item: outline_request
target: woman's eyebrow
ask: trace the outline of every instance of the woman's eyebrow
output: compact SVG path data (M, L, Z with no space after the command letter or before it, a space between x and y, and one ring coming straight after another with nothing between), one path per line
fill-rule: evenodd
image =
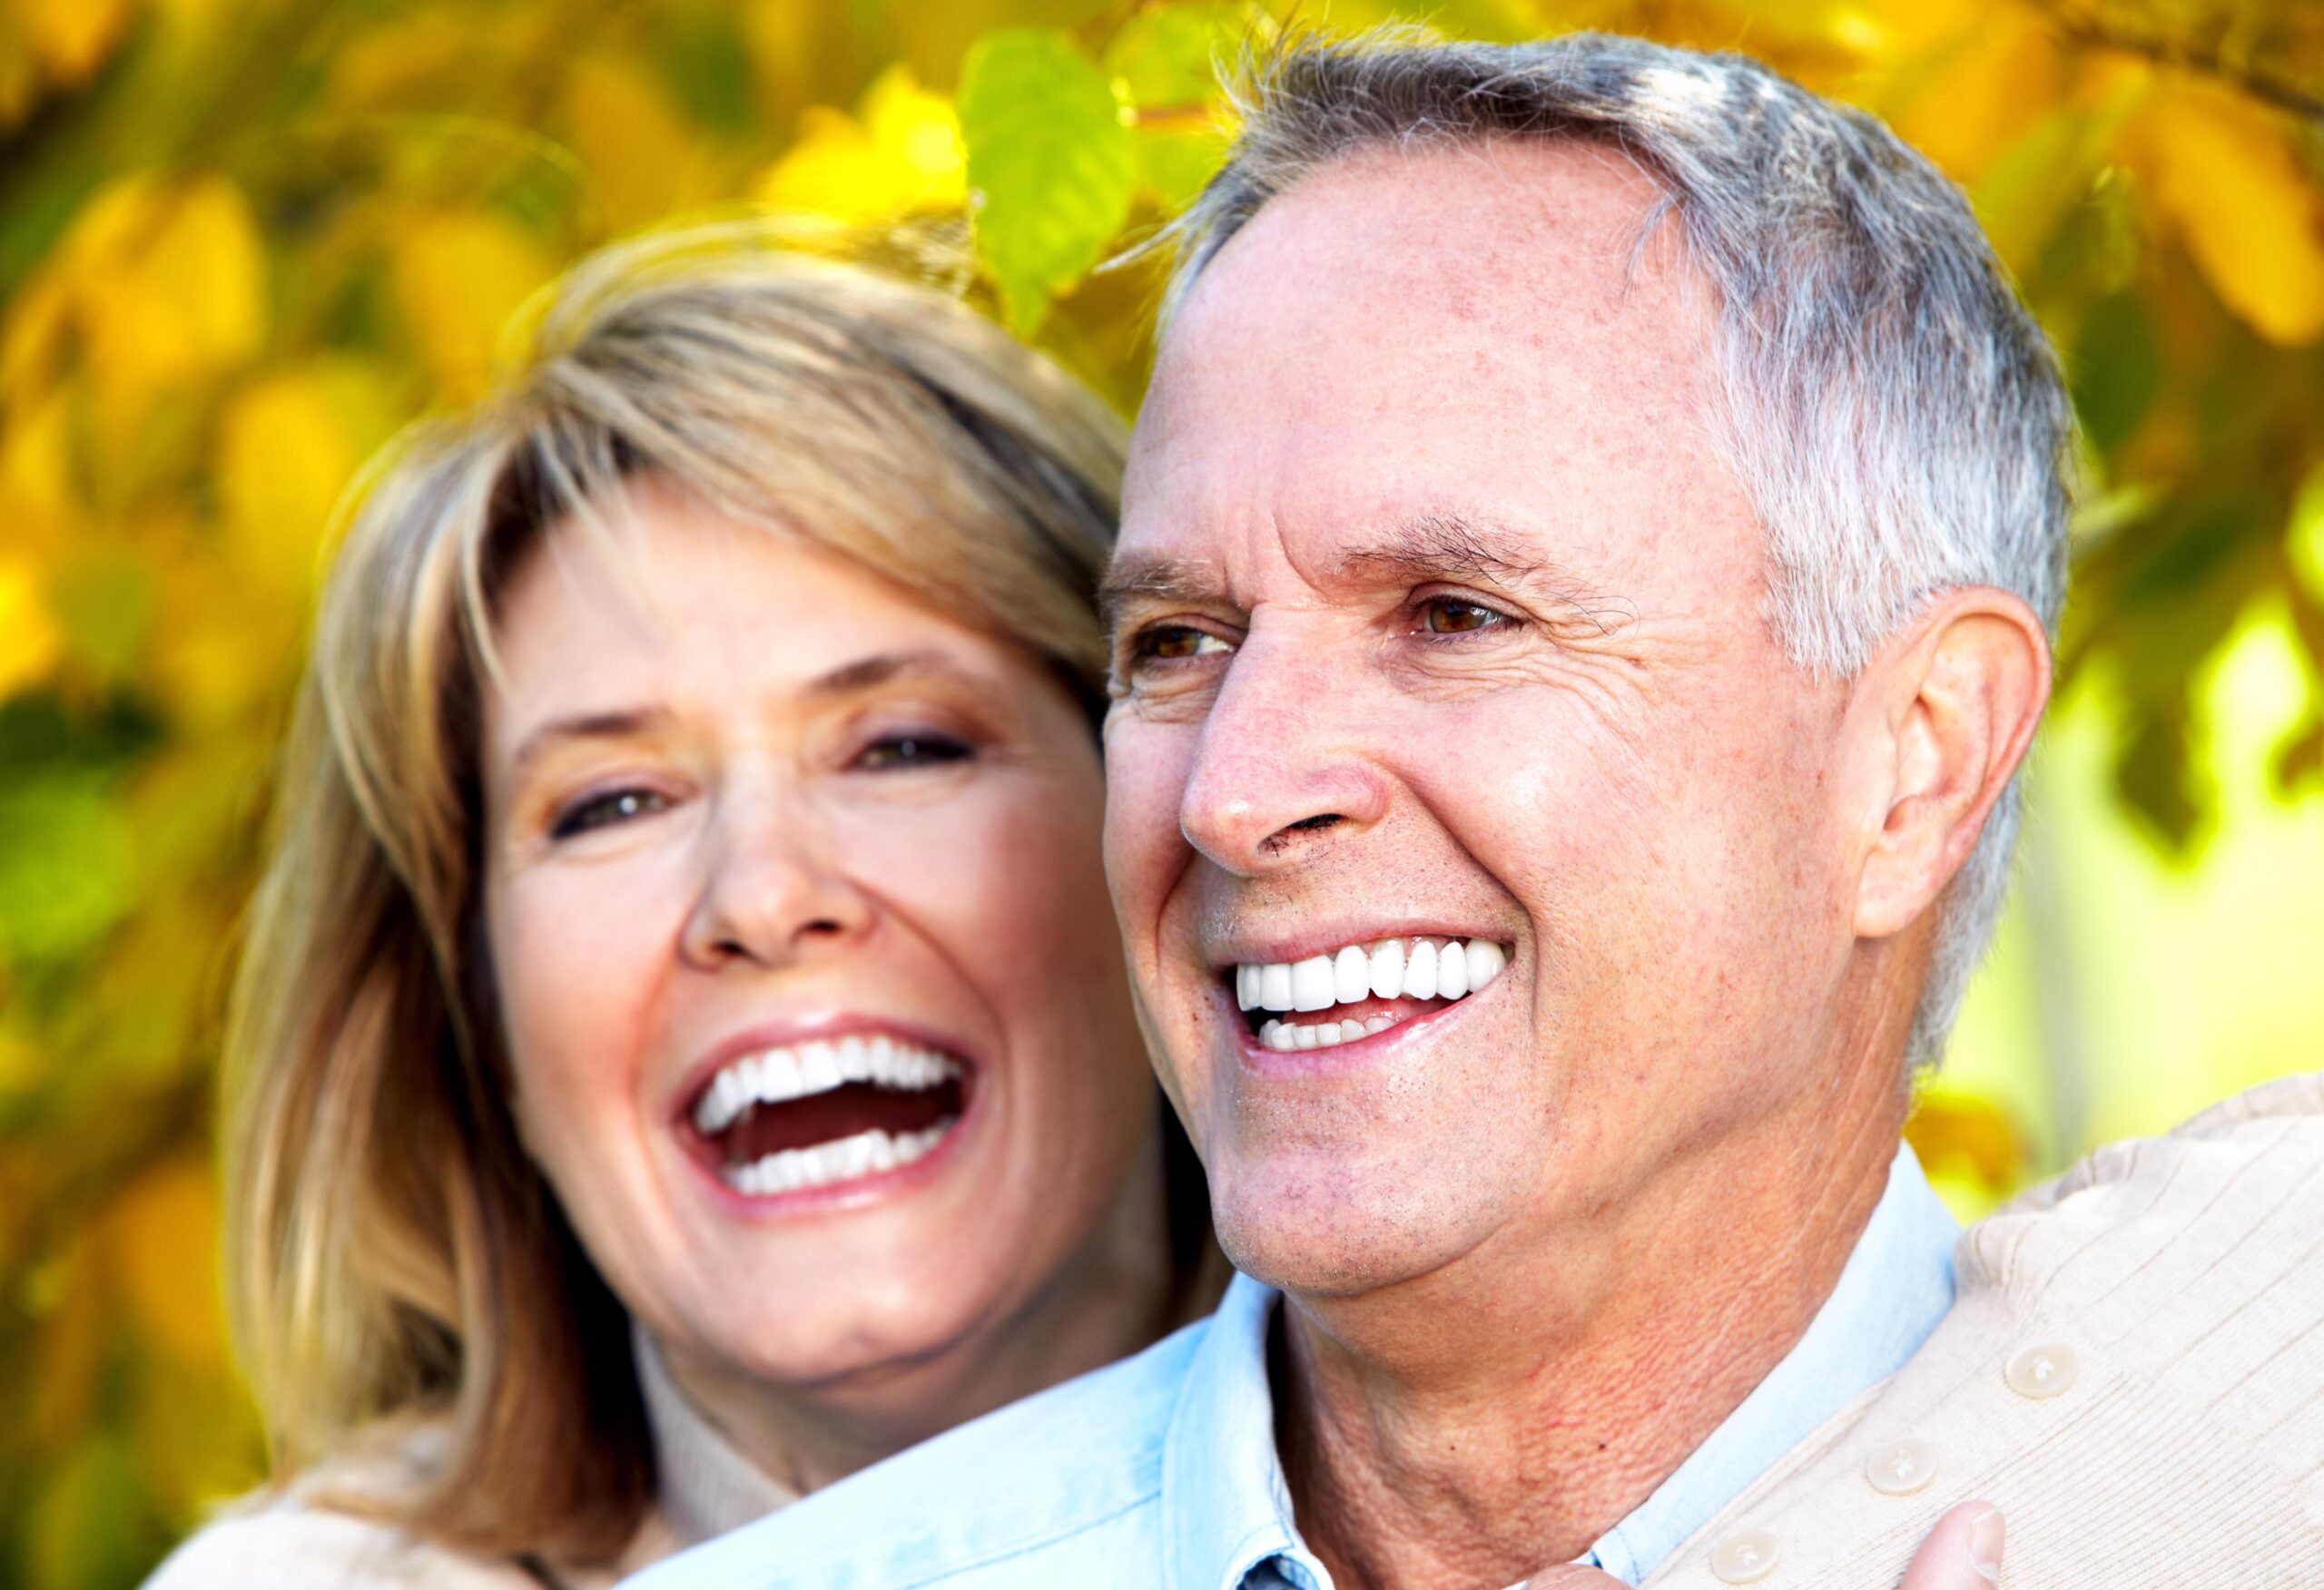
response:
M635 707L593 711L549 720L530 731L514 752L510 764L512 781L520 780L531 767L556 747L575 741L627 739L654 732L667 726L671 714L662 707Z
M931 647L872 654L833 668L809 680L801 692L809 699L822 701L859 693L901 678L921 676L971 684L983 682L950 654Z

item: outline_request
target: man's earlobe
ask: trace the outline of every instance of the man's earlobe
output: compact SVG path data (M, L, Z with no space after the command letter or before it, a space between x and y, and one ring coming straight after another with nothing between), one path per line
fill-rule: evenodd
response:
M1866 853L1859 882L1856 928L1860 937L1886 937L1902 930L1935 903L1970 853L1993 807L2023 761L2049 695L2052 674L2051 649L2039 620L2022 598L1996 588L1967 587L1946 591L1871 664L1894 761L1886 813Z

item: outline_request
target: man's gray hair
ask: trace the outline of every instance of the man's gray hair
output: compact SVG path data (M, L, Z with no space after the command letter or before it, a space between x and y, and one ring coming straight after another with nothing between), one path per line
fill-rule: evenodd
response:
M1211 259L1270 200L1310 172L1357 151L1515 136L1590 139L1627 153L1663 188L1638 243L1667 221L1718 296L1717 437L1768 535L1768 619L1794 662L1826 676L1848 677L1935 592L1975 584L2022 595L2054 636L2064 593L2073 415L2051 348L2013 291L1961 191L1875 118L1814 95L1754 61L1586 33L1515 46L1424 43L1405 32L1294 38L1253 57L1233 91L1243 128L1228 162L1169 232L1177 258L1167 304L1174 309ZM2021 807L2014 779L1944 901L1932 964L1907 1046L1915 1065L1936 1060L2002 909Z

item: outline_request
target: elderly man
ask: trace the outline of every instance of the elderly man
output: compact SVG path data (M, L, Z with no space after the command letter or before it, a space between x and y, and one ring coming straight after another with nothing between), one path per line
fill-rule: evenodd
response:
M2324 1167L2311 1090L2147 1146L1971 1235L1959 1236L1899 1141L1912 1065L1935 1057L2004 892L2020 764L2045 702L2064 564L2069 411L2053 360L1954 189L1878 125L1744 62L1581 35L1527 48L1304 43L1261 69L1233 161L1189 216L1108 593L1118 693L1107 730L1109 869L1157 1066L1208 1170L1219 1240L1243 1273L1216 1317L1131 1361L967 1428L662 1571L666 1585L1495 1586L1576 1583L1577 1560L1628 1582L1888 1585L1941 1513L1911 1585L1993 1583L2000 1522L1982 1497L2011 1510L2013 1584L2118 1583L2284 1584L2283 1565L2321 1569L2313 1450L2218 1481L2269 1417L2252 1367L2283 1377L2309 1439L2323 1377L2289 1351L2324 1311L2310 1237ZM2160 1542L2219 1529L2238 1546L2221 1578L2178 1574Z

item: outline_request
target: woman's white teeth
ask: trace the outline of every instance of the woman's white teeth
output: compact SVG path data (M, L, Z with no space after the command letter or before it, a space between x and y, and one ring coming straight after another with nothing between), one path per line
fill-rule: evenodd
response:
M694 1112L694 1125L707 1136L727 1129L747 1110L761 1104L782 1104L827 1092L852 1083L867 1083L901 1091L927 1091L961 1075L960 1063L938 1052L922 1048L882 1034L820 1040L773 1049L738 1058L721 1070L703 1094Z
M751 1163L724 1167L720 1173L728 1185L748 1196L766 1196L827 1186L907 1166L931 1152L954 1123L949 1118L917 1133L896 1135L876 1128L819 1144L770 1153Z
M1459 998L1485 986L1507 966L1507 952L1500 944L1481 938L1468 940L1415 938L1353 945L1295 963L1237 964L1234 977L1237 1008L1306 1014L1374 998ZM1364 1021L1265 1022L1259 1035L1265 1046L1281 1050L1327 1046L1381 1031L1393 1023L1384 1015Z
M1458 998L1488 984L1508 963L1504 948L1493 941L1415 938L1409 943L1398 938L1347 947L1295 963L1239 964L1234 970L1238 1008L1312 1012L1368 997Z

